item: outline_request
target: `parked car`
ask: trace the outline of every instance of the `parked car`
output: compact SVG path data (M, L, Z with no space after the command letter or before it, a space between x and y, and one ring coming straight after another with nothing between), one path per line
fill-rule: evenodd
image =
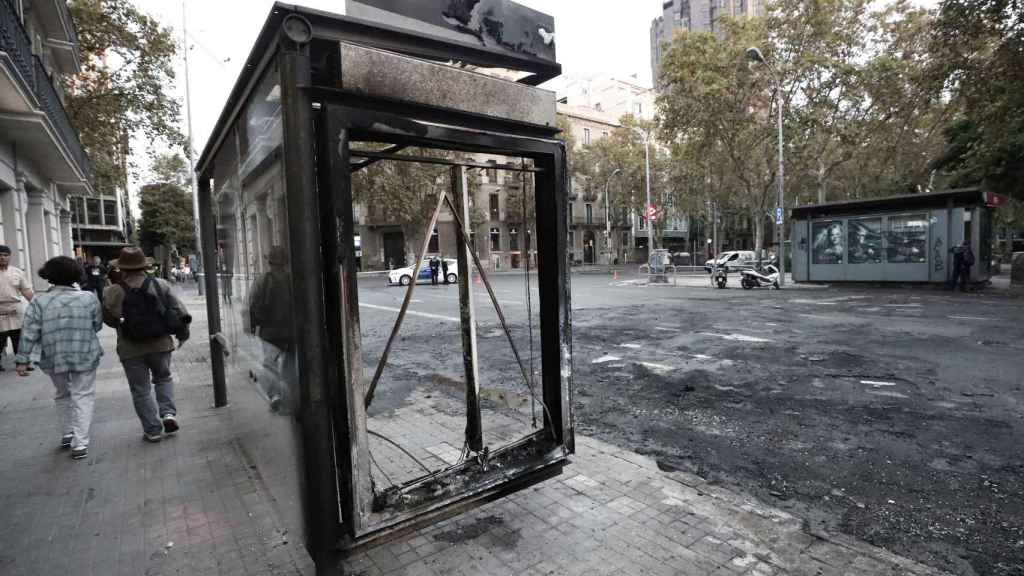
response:
M744 269L753 269L756 265L756 253L753 251L728 251L721 253L718 259L718 267L725 268L727 273L737 272ZM715 261L712 259L706 262L704 266L705 271L710 275L714 267Z
M388 275L388 285L396 285L407 286L412 282L413 274L413 266L402 267L390 271ZM431 272L429 263L429 259L423 259L416 280L418 283L431 281ZM456 283L458 280L458 264L456 259L446 259L448 264L448 270L447 279L448 283ZM443 268L440 268L438 274L438 281L443 282Z

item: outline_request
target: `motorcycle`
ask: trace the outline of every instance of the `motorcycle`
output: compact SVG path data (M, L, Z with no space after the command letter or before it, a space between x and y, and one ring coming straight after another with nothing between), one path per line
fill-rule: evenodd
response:
M779 275L778 270L774 265L768 264L762 271L752 270L742 270L740 283L743 288L748 290L756 287L758 288L767 287L771 289L779 289L778 277Z
M728 277L728 273L727 268L723 266L724 267L717 267L713 272L711 276L713 286L719 289L724 289L727 287Z

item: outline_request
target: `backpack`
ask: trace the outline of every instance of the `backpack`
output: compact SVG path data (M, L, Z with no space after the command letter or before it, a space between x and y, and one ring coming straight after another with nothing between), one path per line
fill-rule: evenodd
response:
M154 282L152 278L147 277L139 288L132 288L123 282L119 283L124 292L121 327L124 336L132 340L146 340L177 333L181 328L182 322L175 312L167 308L159 289L150 291L150 287Z
M975 258L973 252L970 248L967 248L964 253L964 265L971 268L975 263Z

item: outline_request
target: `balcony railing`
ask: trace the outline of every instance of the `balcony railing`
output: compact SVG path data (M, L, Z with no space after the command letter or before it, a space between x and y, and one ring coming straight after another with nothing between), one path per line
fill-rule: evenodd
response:
M62 141L86 179L91 181L93 176L93 167L80 142L77 131L73 128L65 110L48 74L37 56L32 53L31 41L15 9L10 0L0 0L0 49L8 54L25 86L34 96L40 109L44 111Z

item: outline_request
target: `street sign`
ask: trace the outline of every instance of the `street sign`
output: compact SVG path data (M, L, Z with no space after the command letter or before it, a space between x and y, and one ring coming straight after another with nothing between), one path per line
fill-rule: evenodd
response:
M656 205L652 204L647 206L647 218L652 221L657 220L658 214L658 209Z
M781 225L783 222L783 208L778 206L775 210L776 221L776 225Z

